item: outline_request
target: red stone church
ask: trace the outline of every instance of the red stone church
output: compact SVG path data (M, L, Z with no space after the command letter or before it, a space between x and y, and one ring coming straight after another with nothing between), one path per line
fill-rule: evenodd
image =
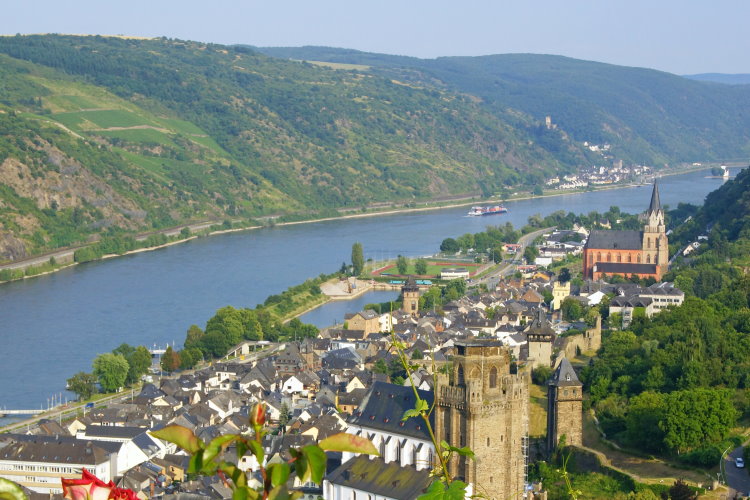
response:
M658 188L654 182L650 205L646 214L646 224L643 231L632 230L622 231L592 230L584 247L583 260L583 277L597 280L605 276L619 275L628 278L635 275L641 278L653 278L658 281L666 273L669 259L668 242L665 229L664 213L661 207Z

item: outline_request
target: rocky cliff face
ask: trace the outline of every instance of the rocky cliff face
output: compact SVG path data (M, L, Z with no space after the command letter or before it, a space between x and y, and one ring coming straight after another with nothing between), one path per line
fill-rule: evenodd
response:
M33 162L25 162L13 157L7 157L0 164L0 185L4 190L4 196L0 197L0 260L16 260L26 257L37 248L49 243L50 235L45 228L52 224L72 224L71 231L82 231L114 226L125 229L137 229L143 225L146 213L133 202L117 192L99 177L49 143L39 139L33 146L36 153L42 153L46 164L44 169L34 168Z

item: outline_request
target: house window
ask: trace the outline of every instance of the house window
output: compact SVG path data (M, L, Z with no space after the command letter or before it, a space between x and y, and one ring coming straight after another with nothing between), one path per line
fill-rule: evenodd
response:
M651 263L651 260L650 255L647 255L646 259L646 263L649 264Z

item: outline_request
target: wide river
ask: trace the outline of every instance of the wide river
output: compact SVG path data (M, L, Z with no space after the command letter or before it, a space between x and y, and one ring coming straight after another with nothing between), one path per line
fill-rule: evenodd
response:
M52 394L65 393L65 379L79 371L90 371L92 358L125 342L134 345L182 345L187 328L192 324L203 326L218 308L230 304L236 307L253 307L269 296L316 275L331 272L350 260L351 244L357 240L363 244L365 257L379 260L400 254L411 257L436 253L443 238L484 230L485 226L511 223L520 228L532 214L545 215L561 209L576 213L603 212L615 204L624 212L639 213L647 208L652 188L645 186L510 202L507 214L488 217L465 217L467 207L338 220L245 231L204 238L150 252L76 266L50 275L0 285L0 408L41 408ZM723 180L707 178L706 171L662 178L659 182L662 204L674 207L679 202L702 203L706 194L720 186ZM384 300L394 295L367 295L356 303L329 305L303 318L321 326L342 320L343 312L356 312L363 303Z

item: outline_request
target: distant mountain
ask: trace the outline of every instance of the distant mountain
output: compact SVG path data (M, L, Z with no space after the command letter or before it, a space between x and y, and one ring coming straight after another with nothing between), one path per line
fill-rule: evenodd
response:
M322 61L369 66L372 73L415 84L438 87L477 96L485 108L497 116L511 121L514 112L520 111L540 121L547 116L576 142L609 143L615 155L628 161L651 164L743 157L750 154L750 86L719 86L649 69L625 67L549 55L515 54L469 57L448 57L425 59L358 52L353 50L322 47L257 48L270 56L312 61Z
M573 172L577 165L587 163L588 152L557 131L539 134L540 123L519 112L509 121L487 111L472 97L441 88L416 85L360 70L342 71L316 65L275 59L244 48L163 39L139 40L114 37L48 35L0 37L0 259L15 259L52 248L82 242L100 233L149 230L195 220L276 215L295 219L338 214L337 208L359 209L374 202L423 200L463 194L488 195L507 186L528 188L559 172Z
M711 73L702 73L704 74L682 75L686 78L694 80L727 84L732 85L741 85L750 84L750 74L733 74Z

